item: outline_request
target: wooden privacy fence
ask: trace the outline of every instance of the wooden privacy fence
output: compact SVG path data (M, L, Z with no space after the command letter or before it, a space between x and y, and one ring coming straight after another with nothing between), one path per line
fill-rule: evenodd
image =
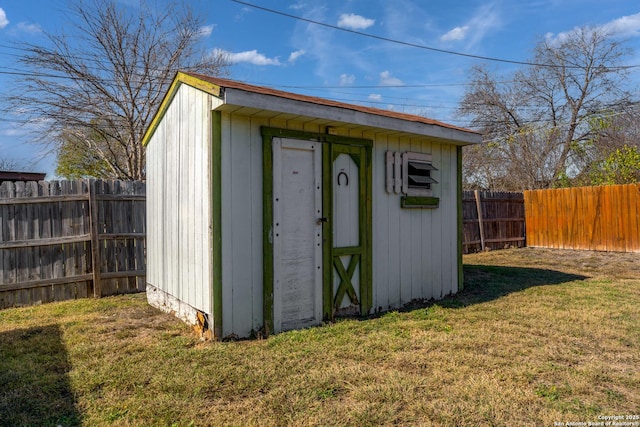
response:
M532 190L524 192L527 234L527 245L536 247L628 252L640 252L640 184L617 185L545 190Z
M97 297L115 294L141 291L145 289L145 258L146 212L145 184L141 182L86 180L75 181L5 182L0 183L0 308L93 296Z
M503 249L507 247L525 247L525 218L523 194L510 192L495 192L463 191L463 249L464 253L476 252L489 249Z

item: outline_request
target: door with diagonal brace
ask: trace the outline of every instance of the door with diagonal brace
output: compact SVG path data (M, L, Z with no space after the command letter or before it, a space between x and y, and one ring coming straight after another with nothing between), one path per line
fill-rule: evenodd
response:
M325 275L323 304L325 318L369 313L371 306L372 283L371 276L371 145L328 143L324 149L323 169L324 183L323 203L324 217L327 218L324 231L325 241L323 258Z

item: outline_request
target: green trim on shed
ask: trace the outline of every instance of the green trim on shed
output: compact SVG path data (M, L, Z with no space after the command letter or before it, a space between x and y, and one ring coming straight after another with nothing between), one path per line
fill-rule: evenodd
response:
M323 285L322 289L323 299L322 303L323 309L323 319L326 321L333 319L333 292L331 284L332 278L333 261L332 252L333 244L332 221L331 214L333 210L333 203L331 190L332 180L331 172L332 157L330 144L322 144L322 200L323 212L322 216L328 220L322 224L323 254Z
M272 143L273 133L268 131L268 128L261 128L263 145L263 307L264 331L267 336L273 332L274 328L273 306L274 298L273 279L274 275L273 266L273 237L272 233L273 215L273 164Z
M220 111L212 111L211 130L212 139L211 154L211 177L212 199L211 203L212 209L211 218L213 231L212 234L212 248L213 252L212 257L212 280L213 334L215 339L221 339L223 331L222 324L222 210L222 185L221 181L222 173L222 139L221 130L222 123Z
M406 196L402 196L401 199L401 208L414 208L433 209L439 207L439 197L424 197Z
M463 201L462 170L462 146L456 146L456 171L457 189L456 193L457 201L457 253L458 275L458 293L464 289L463 260L463 211L462 207Z

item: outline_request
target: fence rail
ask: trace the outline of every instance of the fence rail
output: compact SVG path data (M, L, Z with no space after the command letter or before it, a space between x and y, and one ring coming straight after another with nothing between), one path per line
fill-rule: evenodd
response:
M502 249L506 247L525 247L525 224L524 201L522 193L498 192L463 191L463 249L464 253L476 252L489 249Z
M145 290L146 199L144 182L87 180L74 181L6 182L0 183L0 308L79 298L141 291ZM536 246L540 247L613 251L640 252L640 184L529 191L517 193L465 191L463 195L463 248L465 253L508 247Z
M619 185L543 190L532 190L524 192L528 246L565 249L578 249L604 251L640 252L640 184Z
M146 224L145 183L138 182L88 180L73 181L5 182L0 183L0 308L33 304L92 296L96 297L144 290L146 269L145 260Z

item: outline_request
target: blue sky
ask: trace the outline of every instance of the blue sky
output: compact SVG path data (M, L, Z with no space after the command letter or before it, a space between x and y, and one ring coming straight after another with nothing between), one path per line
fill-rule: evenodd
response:
M546 37L554 38L582 26L605 26L635 52L626 64L640 66L640 5L637 0L535 0L455 1L431 0L246 0L249 3L338 28L323 26L227 0L190 0L193 10L206 18L203 33L207 49L224 51L233 62L229 77L241 81L352 103L422 115L463 126L467 124L455 117L454 111L465 89L469 69L476 64L485 64L497 73L508 73L523 66L442 52L379 39L384 38L414 45L475 56L527 62L536 43ZM0 0L0 95L12 86L15 76L8 74L16 69L13 43L36 42L43 40L42 31L57 32L64 28L67 19L63 12L66 2L46 0ZM55 158L42 147L28 142L32 138L12 120L0 120L0 158L12 159L30 169L46 172L49 178L54 178ZM640 68L635 68L630 75L629 87L636 87L640 79ZM128 5L135 5L138 0L119 0ZM367 33L381 38L366 37L352 32Z

